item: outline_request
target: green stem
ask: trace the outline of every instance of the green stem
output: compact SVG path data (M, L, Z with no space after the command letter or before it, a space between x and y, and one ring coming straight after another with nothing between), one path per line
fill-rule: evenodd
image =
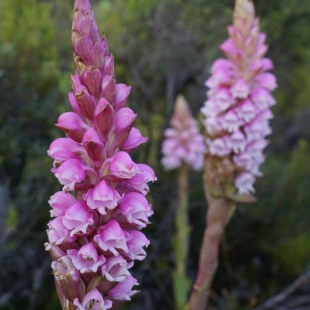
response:
M189 229L188 220L188 166L182 165L179 170L178 187L178 206L176 212L176 217L175 222L177 233L177 240L175 248L176 256L177 260L176 261L176 269L178 273L183 274L185 273L185 267L187 259L188 253L188 227Z
M188 256L189 240L188 208L188 181L189 169L187 165L183 164L179 169L178 182L178 204L176 209L175 222L176 233L174 249L175 259L175 270L173 282L174 286L174 293L176 308L178 310L184 309L186 302L188 290L190 285L189 280L186 275L186 264Z

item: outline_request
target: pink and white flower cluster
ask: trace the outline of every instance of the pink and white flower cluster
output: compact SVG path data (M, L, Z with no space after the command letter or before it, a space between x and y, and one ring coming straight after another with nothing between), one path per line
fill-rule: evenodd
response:
M48 155L54 159L54 167L52 171L63 187L63 191L56 192L49 200L52 220L48 224L48 242L44 245L50 253L53 261L52 266L57 292L63 309L94 310L103 310L117 307L137 292L133 287L138 284L136 279L132 277L129 271L135 260L143 260L146 255L144 248L149 245L149 241L141 231L149 222L148 218L154 213L145 197L149 190L147 183L156 180L153 169L144 164L136 164L131 158L129 153L147 140L133 124L137 115L125 105L131 88L123 84L116 84L114 74L114 60L109 51L106 37L100 38L95 18L88 0L76 0L72 30L72 42L74 49L74 58L76 74L71 77L72 87L69 97L73 112L62 113L55 125L66 132L66 138L58 138L49 146Z
M207 94L208 98L201 110L205 117L204 123L207 136L207 150L209 155L218 157L229 156L235 166L235 174L234 183L240 194L246 194L254 191L253 183L260 174L259 167L264 161L263 149L268 145L264 137L272 132L268 121L274 116L269 108L275 104L275 98L269 93L277 87L275 76L267 71L273 69L273 62L264 56L268 48L264 43L266 36L259 29L259 20L255 16L253 3L247 0L238 2L235 13L234 24L228 27L229 37L221 46L222 51L228 59L219 59L214 62L211 69L211 76L205 83L210 89Z
M202 167L205 148L204 139L200 133L197 125L197 121L192 116L184 96L179 95L176 100L174 113L170 121L171 128L167 128L164 132L165 139L162 145L162 152L164 156L161 161L162 164L166 170L174 169L179 167L184 163L196 170L200 170Z

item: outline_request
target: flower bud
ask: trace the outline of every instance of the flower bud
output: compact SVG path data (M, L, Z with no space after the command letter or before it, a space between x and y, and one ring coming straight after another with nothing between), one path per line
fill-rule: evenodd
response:
M104 68L105 62L105 58L103 57L102 56L104 52L104 49L102 45L98 42L94 44L94 45L90 52L89 57L90 61L93 65L95 67L102 73Z
M131 89L131 87L124 84L116 84L116 90L115 105L115 109L117 110L122 108L126 105Z
M101 89L101 96L107 100L112 106L114 105L116 90L116 86L115 77L111 75L104 75L102 80Z
M76 114L72 112L66 112L62 114L61 114L56 125L59 128L66 132L67 135L72 139L77 142L81 142L85 132L88 128L88 127L82 119L81 117Z
M73 302L76 298L80 299L79 298L84 295L85 290L85 286L82 280L78 271L74 267L69 257L68 256L64 256L52 263L52 267L54 271L54 276L56 281L60 285L62 294L70 301Z
M96 101L98 101L100 97L101 87L102 75L100 71L100 70L93 66L92 67L88 67L84 74L83 79L84 82L90 94L90 95L94 97Z
M119 109L115 114L113 123L110 135L109 136L109 147L113 150L119 146L123 146L121 145L127 140L129 133L131 130L134 122L137 116L130 108L126 108Z
M108 101L104 98L102 98L98 103L95 110L95 121L98 128L105 139L106 140L107 139L107 135L109 132L111 128L113 120L114 110Z
M88 155L92 160L96 161L100 161L103 157L103 152L104 146L99 136L94 128L90 128L84 135L83 140L82 138L82 143L85 148Z
M78 86L78 87L74 89L74 93L76 101L79 107L82 114L89 119L93 120L94 118L94 114L96 103L95 98L89 94L85 86Z

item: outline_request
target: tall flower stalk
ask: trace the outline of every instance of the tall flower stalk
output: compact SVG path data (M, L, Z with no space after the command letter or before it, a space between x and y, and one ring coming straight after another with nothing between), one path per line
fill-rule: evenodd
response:
M131 88L124 84L116 84L114 73L114 57L109 51L106 36L100 37L95 18L88 0L75 0L74 17L72 28L72 43L74 50L75 75L71 76L72 92L69 93L69 100L73 111L61 114L56 126L66 132L66 137L57 139L49 146L48 155L54 159L53 173L63 187L63 191L56 192L49 200L52 220L48 224L48 242L45 246L50 253L53 261L52 266L58 296L63 309L68 310L102 310L116 308L137 293L132 287L138 284L136 279L131 276L130 269L136 260L143 260L146 255L144 248L149 245L149 241L141 231L149 223L148 219L152 214L151 206L145 197L149 190L147 183L156 180L153 170L145 164L135 164L128 153L148 140L133 125L137 115L126 104Z
M178 169L178 200L175 217L175 225L176 231L174 243L175 269L173 277L173 282L175 305L175 309L185 309L187 299L187 295L190 288L190 282L186 274L186 265L188 257L189 243L189 236L190 228L188 220L188 205L189 169L201 170L203 162L203 155L205 148L203 136L199 132L196 120L192 116L187 103L184 97L179 95L176 100L174 113L170 122L171 128L166 129L164 133L165 139L162 146L162 152L165 156L161 159L165 170Z
M198 275L190 299L191 309L198 310L206 308L212 281L218 265L218 249L224 230L235 210L237 202L255 202L253 183L263 174L259 171L259 167L264 161L263 149L268 145L265 136L271 133L269 121L273 116L270 107L275 104L275 98L269 93L277 87L275 76L268 72L273 66L272 61L264 56L268 48L264 43L266 35L259 31L259 20L255 16L253 3L247 0L236 0L233 25L228 27L229 38L221 45L221 49L227 58L216 60L211 69L211 76L205 83L210 88L207 101L201 110L205 117L204 121L207 146L207 150L204 161L204 188L208 203L207 222L207 227L204 234L200 257Z

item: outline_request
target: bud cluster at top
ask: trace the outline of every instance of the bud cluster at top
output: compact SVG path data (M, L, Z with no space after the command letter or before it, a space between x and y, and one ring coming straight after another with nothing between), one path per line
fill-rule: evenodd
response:
M48 224L48 242L44 245L50 253L53 261L52 266L57 292L63 309L94 310L103 310L117 307L137 292L131 288L138 283L131 275L129 270L133 265L135 260L143 260L146 255L144 247L149 245L149 241L141 231L149 223L148 219L152 214L151 206L145 197L149 190L147 183L156 180L153 169L144 164L135 164L128 153L147 140L133 124L137 116L126 104L131 88L123 84L116 84L114 73L114 60L109 51L106 36L100 37L95 18L88 0L75 0L72 42L74 50L74 59L76 74L71 77L72 91L68 95L73 111L61 114L56 125L65 132L67 137L57 139L49 146L48 155L54 159L54 167L52 171L63 187L63 191L55 193L49 200L52 220Z
M201 110L205 117L204 123L207 137L207 148L208 156L220 158L230 158L233 169L233 181L240 194L246 194L254 191L253 184L257 176L262 175L258 168L264 161L263 149L268 145L265 136L271 133L269 122L273 115L270 109L275 103L274 97L269 93L277 87L275 76L267 71L273 69L273 65L270 59L264 57L268 48L264 43L266 36L259 29L259 20L255 16L253 3L247 0L237 0L234 18L234 24L228 27L229 37L221 46L222 51L228 59L219 59L214 62L211 69L211 76L205 83L210 89L207 94L208 98Z
M162 146L162 152L164 156L161 161L162 164L166 170L174 169L179 167L183 164L186 164L195 170L199 170L202 168L203 160L203 156L205 149L204 138L199 132L196 120L192 116L185 98L181 95L179 95L176 100L174 113L170 121L171 128L167 128L164 132L165 139Z

